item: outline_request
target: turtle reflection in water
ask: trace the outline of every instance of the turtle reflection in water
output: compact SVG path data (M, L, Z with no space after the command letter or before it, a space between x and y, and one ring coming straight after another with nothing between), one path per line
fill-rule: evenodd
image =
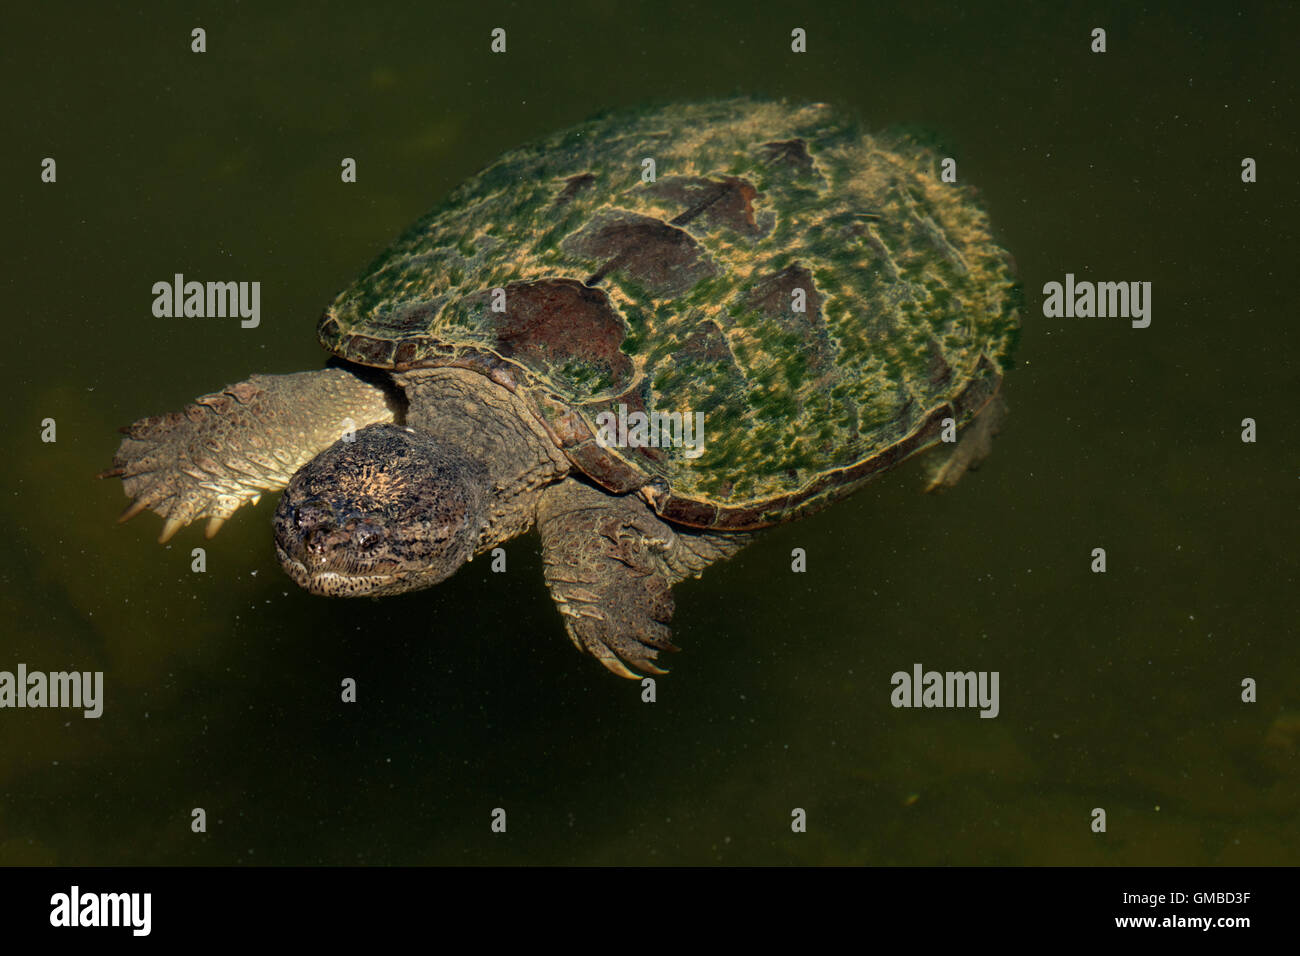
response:
M937 155L902 135L870 135L827 106L731 100L608 115L503 156L412 227L327 309L317 328L319 340L336 357L325 370L253 377L170 414L129 425L111 468L133 500L124 517L150 509L164 517L163 541L188 522L206 518L209 537L242 505L283 488L274 519L276 551L285 570L301 587L325 596L385 595L429 587L470 559L537 525L549 588L574 642L617 674L659 673L659 651L671 648L672 585L739 550L758 530L816 511L959 427L963 431L934 483L949 484L986 453L1000 405L999 388L1018 320L1015 272L969 188L940 181ZM657 413L705 423L702 445L608 439L600 423Z

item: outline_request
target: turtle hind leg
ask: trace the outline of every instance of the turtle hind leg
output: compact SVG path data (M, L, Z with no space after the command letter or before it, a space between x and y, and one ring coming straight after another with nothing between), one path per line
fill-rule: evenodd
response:
M716 535L675 528L660 520L643 500L634 495L616 496L574 479L567 479L544 489L538 503L538 526L542 541L546 581L574 645L596 657L612 673L635 680L642 674L666 673L656 662L660 651L675 650L669 626L674 610L671 586L684 578L698 575L711 563L732 555L753 537L745 534Z
M954 486L966 472L976 470L992 451L992 439L999 432L1008 412L1006 402L998 391L961 435L955 447L944 462L936 467L925 490L929 492L941 492Z

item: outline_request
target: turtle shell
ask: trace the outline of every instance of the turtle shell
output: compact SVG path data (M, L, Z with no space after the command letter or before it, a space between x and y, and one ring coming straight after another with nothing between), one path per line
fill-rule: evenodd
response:
M995 243L971 188L941 181L938 156L903 134L871 134L827 106L727 100L610 114L502 156L410 229L328 308L317 329L322 345L348 361L397 371L438 365L476 368L522 396L577 469L614 493L638 492L665 518L694 527L741 531L776 524L845 495L872 476L938 441L945 417L965 425L996 394L1017 327L1019 291L1011 258ZM636 423L635 412L703 416L703 452L656 441L662 436L602 430L611 415Z

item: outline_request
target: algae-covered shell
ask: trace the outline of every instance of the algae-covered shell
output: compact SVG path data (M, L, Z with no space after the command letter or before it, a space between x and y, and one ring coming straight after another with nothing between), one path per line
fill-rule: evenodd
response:
M506 154L407 231L326 311L317 330L324 347L353 362L391 370L450 365L476 369L521 394L579 471L615 493L639 491L663 517L694 527L740 531L775 524L841 497L875 474L938 441L945 417L966 424L998 390L1018 322L1015 265L995 243L973 189L941 180L939 156L902 134L871 133L825 104L797 105L741 99L610 114ZM703 451L672 445L619 447L600 432L604 413L703 413Z

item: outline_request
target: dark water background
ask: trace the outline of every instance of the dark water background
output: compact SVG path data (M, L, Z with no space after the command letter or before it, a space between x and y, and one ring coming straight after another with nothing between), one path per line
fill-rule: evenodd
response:
M1214 3L1146 7L912 3L717 3L227 4L143 11L33 4L6 12L4 86L4 392L0 668L105 670L106 714L95 722L68 711L0 710L0 863L706 862L1125 864L1300 862L1300 667L1297 598L1296 108L1295 7ZM506 576L477 561L436 590L379 601L326 601L297 590L279 570L270 542L273 499L239 513L208 547L207 574L188 571L198 527L158 547L156 516L115 527L121 485L91 479L112 458L117 426L248 376L320 367L312 326L324 305L400 230L500 151L610 108L739 93L837 101L879 127L903 122L932 130L986 200L999 235L1021 266L1029 309L1008 395L1014 410L987 466L942 498L921 495L927 462L914 460L823 515L784 527L678 591L677 656L653 706L570 647L543 585L535 535L513 542ZM197 279L261 280L263 321L255 331L223 319L154 319L150 286L178 271ZM891 708L889 676L912 666L1000 671L1002 714ZM1069 272L1084 279L1153 281L1153 323L1042 317L1039 289ZM341 157L358 158L360 183L339 184ZM494 26L508 29L508 54L486 52ZM1089 53L1092 27L1107 27L1110 53ZM42 157L58 159L58 185L38 182ZM809 53L789 53L791 27L808 30ZM359 681L357 705L338 702L343 676ZM1240 183L1241 157L1258 159L1259 183ZM808 550L808 574L789 573L791 548ZM208 53L188 52L194 25L208 29ZM1092 548L1107 548L1109 573L1089 573ZM508 810L508 834L489 833L492 808ZM207 809L208 833L190 833L190 808ZM1259 680L1259 703L1240 702L1242 678ZM809 833L789 832L793 807L808 810ZM1092 808L1108 810L1108 833L1089 832ZM1241 443L1242 418L1258 420L1259 443ZM57 444L39 441L43 418L57 419Z

